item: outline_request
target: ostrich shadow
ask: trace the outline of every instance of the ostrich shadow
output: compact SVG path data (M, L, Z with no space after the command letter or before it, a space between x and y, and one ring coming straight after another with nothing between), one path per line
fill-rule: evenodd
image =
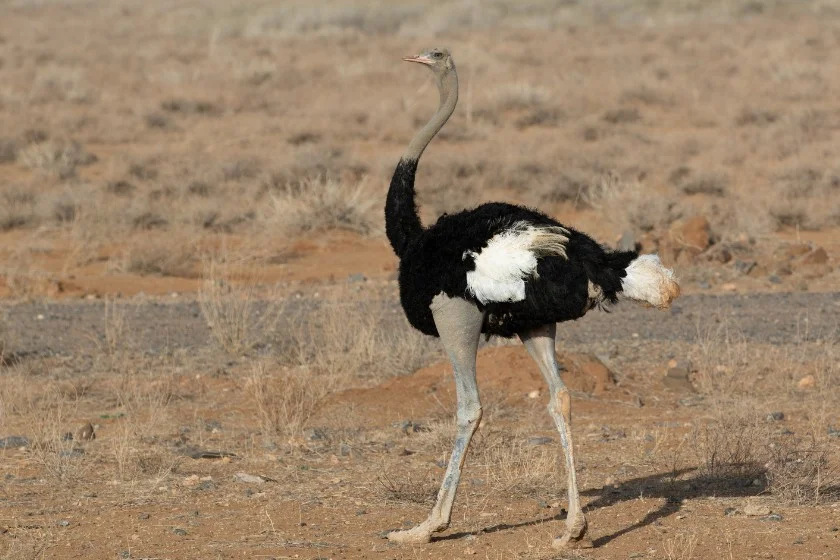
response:
M698 471L693 467L631 479L613 486L581 491L581 497L594 497L583 509L588 512L638 498L642 495L646 498L663 498L667 501L661 506L650 512L640 521L609 534L593 538L593 547L600 547L623 535L646 526L678 512L686 500L705 497L748 497L760 494L765 488L763 475L755 476L697 476ZM486 534L536 525L552 521L564 520L567 514L564 510L559 514L548 517L542 517L517 523L503 523L487 527L474 531L464 531L438 537L432 540L438 541L455 540L472 535ZM763 481L758 487L752 483L757 478ZM681 477L695 475L684 479Z

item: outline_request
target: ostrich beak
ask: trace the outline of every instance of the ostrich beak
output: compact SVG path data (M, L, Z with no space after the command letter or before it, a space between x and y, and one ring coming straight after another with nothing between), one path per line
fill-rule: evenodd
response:
M428 65L432 65L434 62L433 60L425 56L421 55L417 55L413 56L403 57L403 61L420 63Z

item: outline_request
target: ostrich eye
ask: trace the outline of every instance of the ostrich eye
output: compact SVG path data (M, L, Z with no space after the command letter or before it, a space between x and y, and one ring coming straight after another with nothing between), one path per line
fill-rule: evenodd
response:
M437 52L433 53L433 58L437 59L441 59L443 56L444 55L440 52Z

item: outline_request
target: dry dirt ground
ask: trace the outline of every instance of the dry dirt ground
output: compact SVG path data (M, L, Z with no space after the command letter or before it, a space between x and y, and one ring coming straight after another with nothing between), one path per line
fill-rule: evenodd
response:
M840 58L840 3L832 0L576 1L221 2L0 0L0 477L0 558L534 558L767 559L840 558L840 167ZM548 547L564 523L565 475L540 376L519 344L489 339L480 350L479 373L485 415L469 456L451 527L428 546L393 546L381 534L423 520L439 483L453 436L454 388L439 346L408 328L397 303L396 261L383 236L382 209L390 171L413 133L433 111L437 96L422 69L401 64L400 58L432 43L451 47L463 87L459 109L423 157L417 184L424 218L496 198L534 205L610 244L634 242L676 268L686 294L666 314L625 305L559 327L558 351L574 394L573 427L581 486L596 548L562 553Z

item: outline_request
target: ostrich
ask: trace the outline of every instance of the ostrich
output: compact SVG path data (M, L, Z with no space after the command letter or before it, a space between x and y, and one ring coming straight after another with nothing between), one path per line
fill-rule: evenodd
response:
M672 271L664 267L656 254L640 255L634 251L609 251L584 234L563 225L539 211L506 203L487 203L470 210L441 216L435 224L424 228L417 213L414 184L418 161L427 146L453 113L458 99L458 79L452 56L446 48L432 48L403 60L428 66L435 77L440 95L439 110L411 141L397 165L390 184L385 207L386 234L399 262L400 301L410 324L423 333L440 338L453 366L457 398L457 432L451 457L435 504L426 520L412 529L392 531L387 536L394 543L424 543L449 526L452 508L468 446L482 416L475 371L477 350L481 334L520 338L546 380L550 390L548 410L558 429L568 476L568 510L565 533L553 541L554 548L591 546L577 488L571 430L570 393L560 378L555 353L555 323L581 318L590 309L626 298L659 308L667 308L680 291Z

